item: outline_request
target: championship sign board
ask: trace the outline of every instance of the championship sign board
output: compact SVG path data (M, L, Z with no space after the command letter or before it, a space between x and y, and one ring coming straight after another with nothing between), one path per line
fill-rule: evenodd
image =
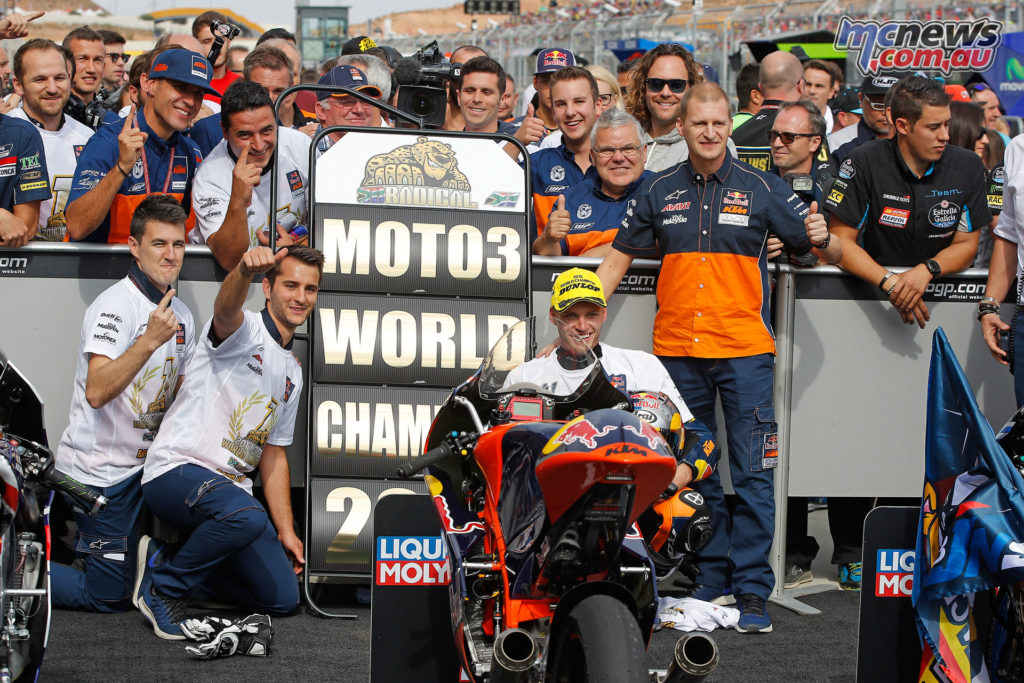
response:
M422 489L422 482L395 479L396 468L421 454L433 419L451 391L477 370L491 346L512 325L530 314L530 276L529 191L526 173L495 138L436 131L379 129L350 130L319 157L311 173L311 243L325 253L325 268L316 310L310 321L310 392L307 502L310 516L308 552L310 573L353 579L372 576L372 511L382 493Z

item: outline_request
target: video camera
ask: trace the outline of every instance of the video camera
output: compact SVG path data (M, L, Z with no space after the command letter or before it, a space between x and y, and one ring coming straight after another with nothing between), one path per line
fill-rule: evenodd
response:
M426 128L439 128L444 125L447 103L447 86L450 81L458 79L461 73L461 64L443 64L443 55L436 40L416 52L413 56L399 60L394 71L395 79L400 86L397 104L398 109L421 118Z
M234 40L240 33L241 29L232 24L215 19L210 23L210 30L214 37L214 41L207 56L207 59L210 63L214 67L226 41Z
M64 114L69 117L79 122L93 130L97 130L104 121L106 110L99 96L93 98L91 102L86 104L76 95L72 91L69 95L68 100L64 108Z

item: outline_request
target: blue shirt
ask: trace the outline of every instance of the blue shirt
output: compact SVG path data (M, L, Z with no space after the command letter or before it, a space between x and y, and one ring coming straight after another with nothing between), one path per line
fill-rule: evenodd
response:
M573 153L567 148L564 140L558 147L546 148L530 154L531 180L531 189L534 205L534 216L538 235L543 231L549 216L557 201L557 196L570 188L582 184L586 178L597 177L596 169L592 164L586 173L577 165Z
M654 174L645 170L640 177L629 186L621 197L613 198L601 191L601 178L597 175L588 175L586 181L569 189L563 193L565 200L565 208L569 212L572 223L568 235L560 241L562 255L579 256L590 249L614 241L619 226L624 220L628 204L643 181Z
M203 157L206 158L223 138L223 131L221 125L221 113L217 112L198 121L195 124L188 132L189 136L198 147Z
M194 176L203 157L198 147L188 136L174 131L166 142L160 138L145 120L144 113L141 109L137 113L139 130L148 134L144 147L145 163L141 156L120 186L107 215L96 229L80 241L95 242L125 243L130 230L130 220L136 206L149 194L165 192L174 196L190 214L187 224L190 230L194 225L194 217L191 213L191 189ZM102 126L90 139L80 155L67 202L68 206L95 187L111 170L115 170L119 154L118 137L128 118L119 123Z
M42 138L32 125L25 121L0 114L0 208L11 211L15 205L46 200L52 197L49 187L49 178Z

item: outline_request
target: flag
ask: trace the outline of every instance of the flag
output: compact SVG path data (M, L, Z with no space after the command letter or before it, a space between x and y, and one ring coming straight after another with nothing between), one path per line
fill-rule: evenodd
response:
M960 683L981 683L989 680L973 616L974 593L1024 580L1024 480L1000 446L993 431L978 407L971 388L941 327L934 334L928 388L925 471L921 513L916 549L912 597L924 652L920 680Z

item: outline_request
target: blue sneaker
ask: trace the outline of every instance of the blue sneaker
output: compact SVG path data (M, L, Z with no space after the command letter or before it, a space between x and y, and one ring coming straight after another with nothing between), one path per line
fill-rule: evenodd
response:
M770 633L773 629L771 618L767 613L764 599L756 594L740 594L739 601L740 616L735 630L742 633Z
M853 562L840 565L838 575L838 582L841 590L855 591L859 591L861 587L862 562Z
M735 598L725 589L718 587L702 585L698 584L695 589L688 597L718 605L728 605L735 604Z
M180 625L189 618L180 600L161 595L156 592L152 577L152 570L146 567L136 594L138 598L138 608L152 625L155 633L158 637L169 640L184 640L187 636Z

